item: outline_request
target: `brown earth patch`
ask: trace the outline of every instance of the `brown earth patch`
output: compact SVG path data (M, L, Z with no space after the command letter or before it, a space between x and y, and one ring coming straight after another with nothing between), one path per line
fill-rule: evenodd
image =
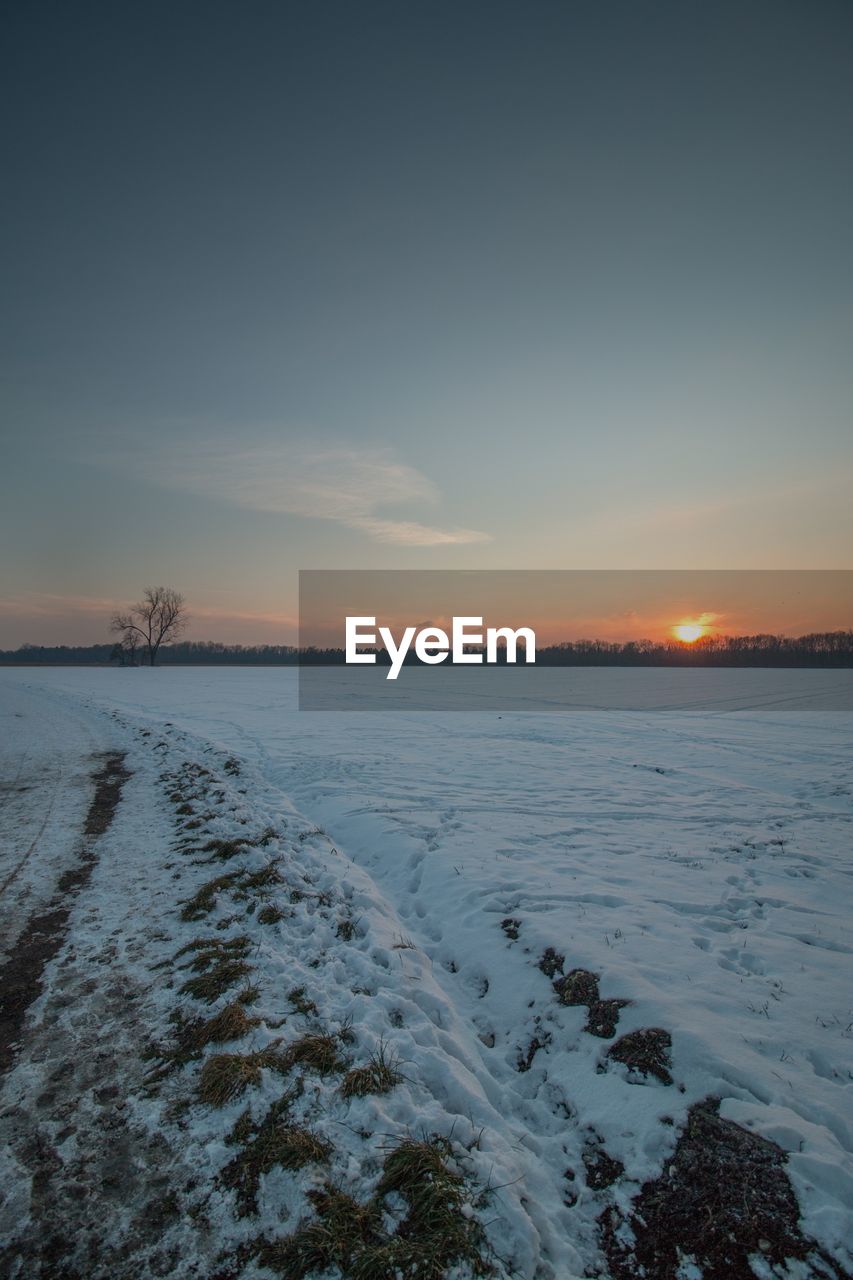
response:
M602 1244L613 1280L678 1280L688 1258L701 1270L704 1280L755 1280L758 1274L787 1274L786 1262L793 1259L805 1263L815 1280L851 1280L817 1244L804 1236L799 1225L799 1207L785 1169L787 1154L776 1144L719 1116L719 1098L709 1098L692 1106L676 1148L657 1179L645 1183L626 1217L615 1207L608 1208L599 1218ZM753 1268L749 1258L762 1259L763 1273Z

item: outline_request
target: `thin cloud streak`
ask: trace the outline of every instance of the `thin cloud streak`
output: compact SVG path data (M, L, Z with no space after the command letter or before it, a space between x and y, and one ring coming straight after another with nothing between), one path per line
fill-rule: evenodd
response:
M434 484L417 470L396 460L389 450L356 450L340 448L314 451L287 445L266 444L248 448L198 447L159 450L156 455L114 456L111 463L159 485L222 501L259 512L288 514L306 518L327 520L361 532L379 542L410 547L444 546L488 542L492 536L483 531L461 527L446 528L408 520L399 520L380 514L386 508L439 504L440 496Z
M108 614L118 608L126 606L127 601L117 601L109 598L78 596L36 591L27 591L0 599L0 617L15 618L39 618L71 613L89 615Z
M365 517L349 520L350 527L361 529L378 541L401 546L425 547L430 546L479 543L491 541L491 535L477 530L461 528L447 529L440 529L415 522L386 520L373 517Z

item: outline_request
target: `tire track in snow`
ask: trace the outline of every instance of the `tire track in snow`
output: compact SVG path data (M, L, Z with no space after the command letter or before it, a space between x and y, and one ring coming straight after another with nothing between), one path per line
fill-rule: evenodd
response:
M97 857L97 846L93 842L107 830L112 821L124 782L129 775L124 766L125 753L116 751L106 754L101 769L93 775L95 789L85 821L83 846L77 863L65 872L58 882L55 896L47 908L30 917L11 957L0 971L0 1073L5 1073L12 1064L30 1006L40 993L44 969L63 944L74 899L87 882ZM50 815L52 802L39 834L44 830ZM23 861L28 857L38 842L38 835Z
M33 840L20 860L0 885L0 897L4 894L9 886L17 877L28 861L30 857L37 847L49 822L55 806L57 796L64 777L62 767L60 766L50 797L44 818ZM15 781L19 779L23 763Z

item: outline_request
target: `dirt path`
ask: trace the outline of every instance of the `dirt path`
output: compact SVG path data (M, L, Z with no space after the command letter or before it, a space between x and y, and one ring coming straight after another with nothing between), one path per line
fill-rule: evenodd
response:
M81 840L93 794L93 776L109 752L125 748L108 716L91 716L72 705L47 697L42 690L27 688L4 689L0 705L0 966L14 957L32 920L56 907L60 880L77 866L81 852Z
M177 1260L194 1256L190 1246L161 1245L165 1231L175 1223L174 1189L192 1180L186 1152L167 1141L146 1102L144 1049L152 1029L151 993L156 1007L158 947L174 948L160 931L158 904L174 900L168 850L172 822L147 778L142 778L128 733L100 713L75 717L68 712L75 743L88 752L89 775L84 804L80 804L80 777L75 777L73 805L65 787L58 805L75 823L67 832L51 822L45 837L54 849L36 848L30 861L47 880L47 890L35 883L29 865L21 872L30 911L14 943L0 973L0 1275L20 1280L110 1280L201 1273ZM26 842L42 820L48 794L38 787ZM62 743L62 768L80 773Z
M74 899L90 878L92 868L97 859L97 840L110 826L128 773L124 766L125 753L116 751L105 754L98 770L93 774L94 792L86 818L82 845L78 861L59 878L53 900L48 907L30 917L11 956L0 970L0 1073L5 1073L12 1064L25 1022L27 1011L42 990L42 977L45 967L57 954L65 939Z

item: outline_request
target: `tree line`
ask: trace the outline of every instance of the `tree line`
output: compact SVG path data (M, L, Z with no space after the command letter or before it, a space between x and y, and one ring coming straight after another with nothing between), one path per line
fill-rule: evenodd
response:
M853 666L853 629L790 637L768 634L745 636L706 636L689 645L674 640L617 642L583 639L537 648L536 666L818 667L841 668ZM158 662L162 665L344 665L344 648L299 647L291 645L254 645L228 644L212 641L178 641L170 643L158 637L157 627L152 632L152 645L144 636L137 645L121 643L83 646L41 646L26 644L17 649L0 651L0 665L108 665L131 666ZM406 663L419 665L413 651L407 656ZM382 649L376 655L380 664L389 660ZM506 653L498 650L499 663Z

